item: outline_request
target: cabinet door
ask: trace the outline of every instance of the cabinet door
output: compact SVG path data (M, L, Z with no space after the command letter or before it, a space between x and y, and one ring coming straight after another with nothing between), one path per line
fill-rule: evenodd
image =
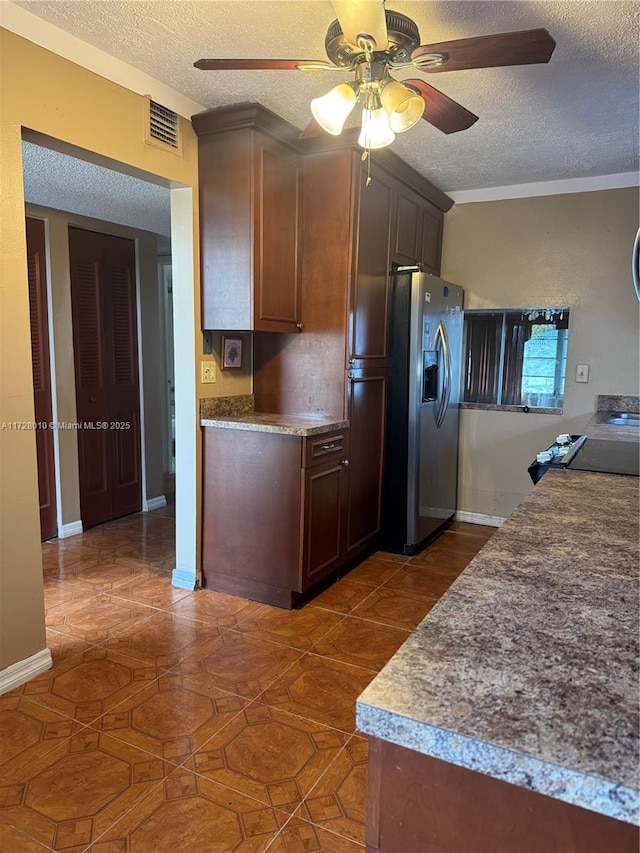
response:
M300 262L301 232L301 192L302 170L300 157L275 141L255 133L254 150L255 176L254 223L254 329L262 331L295 332L300 321L301 266Z
M304 501L305 512L304 531L304 548L301 591L306 590L342 564L344 555L345 535L344 527L346 459L326 463L305 470Z
M365 366L358 363L365 359L384 360L387 356L387 302L390 262L390 243L394 189L394 180L383 171L371 165L371 181L367 187L367 167L361 169L359 184L359 215L355 273L351 309L350 360L357 366Z
M422 213L423 203L421 198L403 185L399 185L397 200L397 212L394 231L393 259L396 263L403 264L419 263L421 257L422 241L422 228L423 224Z
M441 262L442 235L443 225L443 214L431 205L426 204L423 208L422 225L422 240L421 255L420 259L425 271L438 275L440 274Z
M351 370L347 379L348 415L350 422L351 444L348 485L347 518L347 559L368 547L378 531L380 523L383 455L384 447L385 417L387 386L387 377L384 369Z

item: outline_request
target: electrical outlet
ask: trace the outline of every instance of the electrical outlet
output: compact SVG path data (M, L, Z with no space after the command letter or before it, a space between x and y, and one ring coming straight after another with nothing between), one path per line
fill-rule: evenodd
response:
M589 379L589 365L582 364L578 364L576 367L576 374L575 381L579 383L588 383Z
M211 361L201 361L202 383L205 384L216 383L216 367L215 362Z

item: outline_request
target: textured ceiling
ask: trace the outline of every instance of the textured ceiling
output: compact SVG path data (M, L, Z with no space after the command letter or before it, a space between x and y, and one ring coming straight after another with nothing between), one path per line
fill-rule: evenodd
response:
M169 189L40 146L24 140L22 144L25 198L27 202L104 220L170 237L170 193Z
M396 140L392 150L444 190L450 192L630 172L638 170L639 61L638 56L638 3L619 0L563 0L500 2L489 0L430 0L388 0L387 7L409 15L418 24L423 43L540 27L548 29L558 44L549 64L424 75L426 80L481 117L470 130L446 136L424 121ZM280 58L325 59L324 34L335 16L328 0L238 2L234 0L125 0L22 0L17 4L73 35L128 62L208 108L246 101L258 101L302 129L310 119L309 100L329 90L340 79L337 74L276 71L200 72L191 66L198 57Z

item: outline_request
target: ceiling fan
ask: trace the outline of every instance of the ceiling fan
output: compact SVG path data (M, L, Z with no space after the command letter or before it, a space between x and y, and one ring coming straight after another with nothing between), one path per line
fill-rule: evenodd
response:
M395 134L410 129L421 117L447 135L470 128L478 119L476 115L421 79L394 80L392 72L412 68L429 73L549 62L556 43L544 28L421 45L418 28L413 20L400 13L384 8L384 0L331 0L337 19L330 24L325 39L325 47L329 61L278 59L200 59L193 65L200 70L289 70L353 72L353 79L339 84L327 94L310 102L314 118L302 133L302 137L316 135L319 127L333 135L340 135L347 118L359 100L363 105L362 127L358 143L366 150L385 147L395 139Z

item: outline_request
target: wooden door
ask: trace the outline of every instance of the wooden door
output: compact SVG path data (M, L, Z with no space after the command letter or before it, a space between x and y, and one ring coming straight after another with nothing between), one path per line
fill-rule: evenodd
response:
M379 530L380 525L387 383L386 370L370 369L350 370L347 380L348 416L350 422L351 444L348 484L347 559L364 550L372 543Z
M28 275L35 421L37 425L36 438L41 534L42 542L57 535L57 513L55 489L54 434L53 426L51 377L45 249L45 226L42 220L26 218Z
M85 528L141 509L141 473L139 395L135 278L135 246L134 241L70 227L69 234L77 415L81 514Z

